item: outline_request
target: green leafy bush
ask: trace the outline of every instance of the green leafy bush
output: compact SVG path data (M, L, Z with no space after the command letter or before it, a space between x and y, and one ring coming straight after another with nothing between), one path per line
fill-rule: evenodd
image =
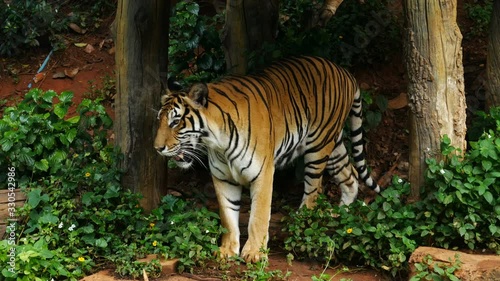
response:
M120 184L121 172L117 164L122 154L107 141L112 121L99 101L84 99L76 108L77 115L69 117L72 95L69 91L58 94L53 91L44 91L33 89L27 93L24 100L16 106L6 108L0 121L0 169L5 171L10 167L15 167L17 184L26 192L27 202L17 211L23 221L16 226L16 261L14 271L3 270L1 274L5 280L36 280L34 276L46 280L76 280L101 265L115 264L117 273L138 277L144 267L153 277L158 271L158 260L147 263L137 262L137 258L155 252L168 257L180 257L182 266L189 269L192 260L201 262L214 248L221 231L216 214L171 197L163 198L165 204L147 216L139 205L140 195L123 189ZM6 257L11 247L8 240L0 244L0 257ZM163 221L174 221L182 227L173 226ZM186 234L186 224L192 233ZM150 226L152 222L157 223L155 227ZM6 180L2 178L1 183L6 184ZM194 253L197 259L191 259Z
M416 224L414 220L416 216L415 212L410 205L405 204L404 198L409 192L409 184L395 178L392 187L386 189L371 204L367 205L361 201L356 201L348 206L341 206L333 205L323 197L318 198L316 207L311 210L303 208L296 212L291 212L286 224L284 231L288 233L288 237L285 241L285 249L300 258L305 257L322 259L332 255L332 262L371 266L375 268L382 268L389 271L395 275L406 265L410 255L419 244L415 238L415 233L424 226Z
M168 258L179 258L180 265L177 269L181 272L191 268L196 265L201 265L207 260L213 257L218 248L218 239L223 232L223 230L220 225L219 216L203 207L198 209L192 202L187 202L171 196L165 196L162 200L160 207L152 211L149 221L154 221L153 232L146 239L146 243L157 244L158 249L156 252L161 254Z
M218 30L218 26L222 25L223 16L219 15L212 17L203 16L199 14L199 6L196 2L186 1L179 1L174 8L173 13L170 19L169 48L169 76L177 78L181 80L187 79L186 82L203 81L207 82L212 80L223 74L225 70L225 62Z
M54 7L46 1L30 0L12 0L10 4L6 4L5 1L0 1L0 27L0 55L12 56L18 54L22 49L26 49L40 45L40 40L44 40L53 42L57 42L57 34L66 29L67 24L66 20L57 15L57 7Z
M489 29L491 19L493 10L493 0L480 0L478 1L474 1L474 3L465 3L464 5L468 18L473 21L473 26L471 27L471 31L470 35L473 36L486 35Z
M462 158L457 156L456 149L450 145L450 140L445 136L441 148L446 160L439 162L435 159L427 159L428 164L426 192L419 203L407 204L404 199L409 192L409 185L398 178L393 179L392 185L386 189L369 206L358 200L349 206L333 206L323 198L319 198L317 207L313 210L304 209L290 213L285 231L288 235L284 248L298 257L324 258L333 253L332 261L357 265L361 264L390 271L394 275L404 273L407 269L409 256L417 246L434 246L457 249L488 249L500 254L500 134L499 108L493 108L487 116L487 128L495 127L482 135L478 141L469 143L471 148ZM447 278L451 278L453 268L445 270Z
M448 157L447 161L438 162L434 159L427 160L429 168L427 173L432 191L425 200L424 211L431 214L423 217L429 225L434 225L432 236L437 246L448 248L467 247L471 249L477 249L484 248L493 250L500 254L500 145L500 125L496 131L491 130L476 142L470 142L471 149L462 160L454 153L455 149L449 145L449 139L445 138L442 147L443 153Z
M19 186L26 187L32 179L41 179L50 175L55 176L64 176L70 171L81 177L75 183L87 181L81 168L86 166L96 158L109 163L112 149L107 146L107 131L112 127L112 121L101 104L87 99L82 101L77 110L78 115L68 118L68 112L72 102L73 95L70 91L59 94L53 91L44 92L38 89L33 89L26 94L24 100L15 107L6 108L0 121L0 147L0 167L14 166L21 176L18 180ZM5 184L5 174L0 176L1 185ZM91 173L92 168L86 170Z

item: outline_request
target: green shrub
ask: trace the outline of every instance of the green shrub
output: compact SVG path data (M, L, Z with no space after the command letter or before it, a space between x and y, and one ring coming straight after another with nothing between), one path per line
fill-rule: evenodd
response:
M476 142L470 142L471 148L462 160L454 154L454 148L449 145L449 139L445 138L443 144L443 154L448 156L447 161L437 162L434 158L427 161L429 167L427 173L430 183L430 189L434 191L425 199L424 211L427 216L421 217L430 225L434 225L432 235L435 245L446 248L460 248L467 247L471 249L477 249L484 248L493 250L500 254L500 163L499 159L500 151L500 125L496 131L491 130Z
M45 178L49 175L63 177L70 171L74 173L73 177L79 177L75 184L79 182L86 182L85 172L92 172L91 166L85 171L80 169L86 166L96 159L100 159L105 163L111 161L112 148L107 145L107 133L112 125L112 120L106 113L104 108L100 103L86 99L78 106L77 111L78 115L69 118L68 113L74 95L70 92L63 92L59 94L53 91L44 92L38 89L33 89L26 94L24 100L15 107L6 108L0 121L0 147L0 167L14 166L21 176L18 180L19 187L27 187L30 181ZM0 177L0 190L5 182L3 173Z
M426 192L419 203L406 204L404 199L409 191L409 184L397 178L393 179L392 185L384 190L371 204L366 205L359 200L348 206L333 206L321 196L314 210L303 209L291 212L286 221L288 225L283 229L289 237L285 240L285 249L298 257L306 257L324 259L333 253L331 261L357 265L362 264L390 271L393 275L402 274L407 271L409 256L417 246L434 246L457 249L488 249L500 254L500 120L497 108L493 108L487 116L488 129L495 124L495 129L491 129L475 142L470 142L470 149L463 158L457 157L456 149L451 146L448 138L444 137L441 149L446 160L439 162L435 159L427 159L428 164ZM452 278L453 267L444 271L447 278ZM436 269L438 275L443 269Z
M203 16L199 14L199 6L196 2L184 1L179 1L176 5L170 19L169 48L168 52L169 58L169 76L178 78L187 82L201 81L208 82L225 73L225 61L217 25L222 25L223 18L220 14L212 17Z
M492 15L493 9L493 0L477 0L472 3L465 3L464 5L468 18L473 21L473 26L471 27L471 31L470 35L473 36L486 35L488 32Z
M392 187L386 189L371 204L367 205L361 201L356 201L348 206L337 206L330 203L323 197L318 198L316 207L311 210L303 208L296 212L291 212L286 222L285 232L289 235L285 242L285 249L300 258L305 257L323 259L332 254L332 262L371 266L375 268L382 268L389 271L395 275L406 266L410 254L414 251L418 244L414 237L418 229L425 227L414 223L416 215L410 205L405 205L404 198L409 192L409 184L395 178Z
M61 18L57 15L57 7L54 7L46 1L30 0L12 0L10 4L6 4L5 1L0 1L0 27L0 55L12 56L20 53L21 49L26 49L40 45L40 40L46 40L55 43L57 40L57 34L66 29L67 21Z
M138 277L144 268L153 276L158 272L158 261L143 263L137 262L137 258L153 252L169 257L179 257L183 267L188 268L193 265L192 261L200 262L213 251L221 231L217 215L169 196L163 199L164 205L147 216L139 205L140 195L123 189L120 184L121 171L118 166L121 153L107 141L112 121L99 101L84 99L77 107L77 115L71 117L68 113L72 97L70 92L58 93L33 89L27 93L24 100L16 106L6 108L0 121L0 169L5 171L14 166L16 183L26 192L27 201L17 212L23 220L15 228L15 246L10 240L0 243L0 257L6 257L13 245L16 253L15 271L3 270L0 275L6 280L36 280L34 276L46 280L75 280L103 265L115 264L117 273ZM165 222L177 222L176 227ZM6 184L6 180L2 178L1 183ZM186 233L186 225L191 232Z

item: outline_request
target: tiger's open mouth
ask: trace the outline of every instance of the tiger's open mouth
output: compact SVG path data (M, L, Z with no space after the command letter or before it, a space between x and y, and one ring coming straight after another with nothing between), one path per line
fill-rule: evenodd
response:
M172 157L178 167L185 169L190 167L193 163L194 161L194 159L188 155L188 153L184 153L184 151L180 150L176 155Z

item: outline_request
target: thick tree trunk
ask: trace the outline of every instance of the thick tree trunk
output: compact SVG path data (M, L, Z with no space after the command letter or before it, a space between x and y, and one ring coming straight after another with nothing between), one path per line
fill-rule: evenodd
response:
M487 62L488 88L486 95L486 106L489 108L495 106L500 106L500 0L496 0L494 3L492 16L491 20L488 49Z
M414 201L419 200L420 189L424 183L424 177L427 166L425 162L426 158L433 157L440 158L440 143L443 135L448 135L452 145L465 151L466 145L465 139L466 127L466 105L465 100L461 42L462 36L456 22L456 16L457 0L426 1L418 0L403 0L406 20L406 38L405 47L406 67L409 79L408 93L410 98L411 113L410 130L410 166L409 177L412 187L410 199Z
M156 128L156 113L152 110L159 102L162 90L162 79L166 79L166 54L168 47L168 1L160 0L143 1L121 0L118 4L117 21L116 57L117 73L117 97L115 101L115 109L116 115L114 127L116 142L120 147L124 155L121 165L125 172L122 182L124 186L134 191L142 193L144 197L141 202L143 208L150 210L157 206L160 201L166 181L166 169L165 160L157 154L153 147L153 141Z
M258 50L264 42L270 42L274 40L276 31L278 27L278 0L227 0L226 9L226 23L222 35L222 40L224 49L226 56L226 65L229 72L235 74L246 74L248 65L247 62L248 53L254 50Z

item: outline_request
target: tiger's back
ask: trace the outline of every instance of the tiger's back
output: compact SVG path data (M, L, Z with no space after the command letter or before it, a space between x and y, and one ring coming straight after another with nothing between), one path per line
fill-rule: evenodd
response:
M268 68L260 75L235 77L226 78L220 82L208 85L209 91L215 94L209 94L209 101L225 110L231 120L225 119L224 123L237 123L238 128L248 127L248 130L240 130L238 137L248 139L253 138L272 142L273 148L274 162L279 168L289 164L297 157L303 154L307 146L311 146L311 142L335 142L351 109L357 86L351 74L325 59L308 57L281 61Z

